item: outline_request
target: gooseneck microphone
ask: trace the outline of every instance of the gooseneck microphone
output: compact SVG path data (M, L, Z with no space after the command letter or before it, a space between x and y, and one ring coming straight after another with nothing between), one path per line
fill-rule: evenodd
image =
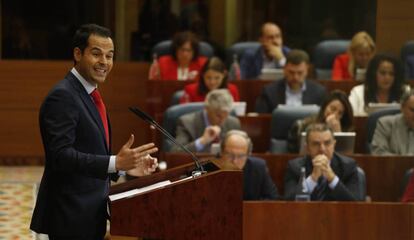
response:
M192 158L195 163L197 170L192 173L193 176L198 176L206 172L203 167L200 163L199 160L192 151L191 151L186 147L180 143L176 141L174 137L166 130L156 122L153 118L143 111L136 107L129 107L130 112L131 111L146 122L157 129L158 130L173 143L178 146L187 153L191 155Z

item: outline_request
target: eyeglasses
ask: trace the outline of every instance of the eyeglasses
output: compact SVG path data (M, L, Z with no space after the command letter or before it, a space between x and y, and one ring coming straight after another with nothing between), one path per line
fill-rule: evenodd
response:
M247 154L236 154L225 152L222 154L227 158L231 159L232 160L239 159L243 159L247 157L249 155Z

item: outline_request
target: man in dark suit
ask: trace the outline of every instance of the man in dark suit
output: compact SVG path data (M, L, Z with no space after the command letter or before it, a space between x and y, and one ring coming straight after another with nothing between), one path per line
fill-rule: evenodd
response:
M353 201L358 200L358 175L356 162L352 159L341 155L334 152L335 142L333 131L325 124L317 123L309 126L306 131L307 135L306 143L307 145L307 156L289 160L284 180L285 184L285 200L294 200L301 173L301 168L305 166L306 174L306 186L311 196L311 200L322 201Z
M241 75L242 79L251 79L258 78L261 74L263 69L273 69L282 68L285 64L286 60L286 56L290 49L283 45L283 40L282 33L279 27L273 23L269 22L262 25L261 29L260 38L259 40L261 45L259 48L249 49L245 51L241 57L240 64Z
M157 166L157 160L148 155L157 151L152 143L135 148L131 148L134 141L133 134L117 155L111 155L110 125L105 106L97 89L98 85L104 82L113 65L114 47L110 31L103 27L93 24L88 24L80 27L74 36L73 45L74 66L68 74L49 93L41 106L39 118L41 134L45 152L45 167L30 228L38 233L48 234L50 239L103 239L106 231L106 221L108 217L107 201L110 183L110 179L117 180L119 171L128 171L128 174L139 176L148 174L154 171Z
M233 102L233 98L227 89L217 89L209 92L206 97L204 110L186 114L179 118L176 130L176 141L184 145L192 151L197 152L210 152L215 153L219 151L219 143L227 131L234 129L240 129L240 123L237 118L229 115L232 109ZM182 149L177 146L173 146L172 151L182 151ZM217 149L213 149L215 148L214 144L217 144Z
M255 111L259 113L271 113L280 104L284 104L290 106L297 106L305 104L314 104L321 105L326 95L326 89L321 85L315 82L306 79L309 66L309 57L307 53L301 50L296 49L289 52L287 56L286 63L284 67L284 79L278 80L264 87L259 97L257 98L256 103Z
M276 200L278 197L278 192L276 187L271 178L265 161L262 159L250 156L253 147L250 139L245 132L238 130L231 130L226 134L224 139L221 144L221 161L224 163L243 171L243 200Z

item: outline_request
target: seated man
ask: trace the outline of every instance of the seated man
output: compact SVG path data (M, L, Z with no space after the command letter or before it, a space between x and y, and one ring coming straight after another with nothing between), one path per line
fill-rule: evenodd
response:
M227 131L234 129L240 129L240 123L237 118L229 115L232 109L233 99L227 89L217 89L209 92L206 97L204 109L200 111L186 114L179 118L176 131L176 140L187 147L194 152L213 152L212 145L216 143L217 148L220 141ZM181 151L181 148L174 146L171 151Z
M243 200L274 200L278 198L278 192L276 187L271 178L265 161L262 159L250 156L252 149L252 142L245 132L238 130L231 130L226 134L224 139L221 144L221 156L220 160L226 163L230 164L243 171L243 181L244 185L243 190Z
M258 78L264 68L269 69L281 68L285 65L286 59L285 55L289 52L289 48L283 45L283 40L281 31L279 27L275 24L270 22L262 25L260 39L261 47L257 49L248 49L241 57L240 63L241 77L243 79L249 79Z
M285 104L291 106L298 106L304 104L315 104L320 105L323 101L326 95L326 89L321 85L312 81L306 80L309 66L309 57L307 53L301 50L293 50L288 53L285 67L284 68L284 72L285 78L274 82L264 87L260 95L256 101L255 111L259 113L270 113L280 104Z
M301 167L305 167L306 173L306 184L312 200L321 201L353 201L357 200L358 194L358 175L356 162L352 159L334 152L335 142L332 130L325 124L317 123L309 125L306 132L307 156L301 157L288 161L287 171L284 179L285 185L285 200L291 200L295 199L296 190L298 185L301 173Z
M381 117L377 123L372 142L372 153L378 155L414 155L414 89L403 94L400 101L402 113L394 115Z

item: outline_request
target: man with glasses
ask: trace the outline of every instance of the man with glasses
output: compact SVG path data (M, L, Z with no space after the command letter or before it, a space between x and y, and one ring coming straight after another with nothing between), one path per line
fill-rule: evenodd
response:
M296 190L301 176L301 168L305 166L307 188L311 196L311 200L318 201L356 201L358 196L358 175L356 162L352 159L334 152L336 142L334 138L333 132L326 124L316 123L309 126L306 131L306 145L307 152L306 156L297 158L289 161L287 165L287 169L284 180L285 184L285 200L291 200L295 199Z
M243 200L276 200L278 197L278 192L276 187L271 178L265 160L250 156L252 149L252 144L250 139L245 132L238 130L231 130L226 134L224 139L221 144L221 156L220 160L225 164L232 166L243 171L243 181L244 185L243 190Z
M240 122L237 118L229 115L233 106L233 98L227 89L217 89L209 92L206 97L204 110L186 114L178 119L176 131L176 140L194 152L217 153L220 141L227 131L234 129L240 129ZM182 151L182 149L177 146L173 146L172 151Z
M276 24L270 22L264 23L261 28L261 31L259 40L261 44L261 47L256 49L256 48L246 50L241 58L240 64L241 68L241 73L242 79L248 79L257 78L261 75L262 69L272 69L281 68L285 65L286 61L286 54L291 50L287 47L283 46L283 42L282 33L280 29Z

